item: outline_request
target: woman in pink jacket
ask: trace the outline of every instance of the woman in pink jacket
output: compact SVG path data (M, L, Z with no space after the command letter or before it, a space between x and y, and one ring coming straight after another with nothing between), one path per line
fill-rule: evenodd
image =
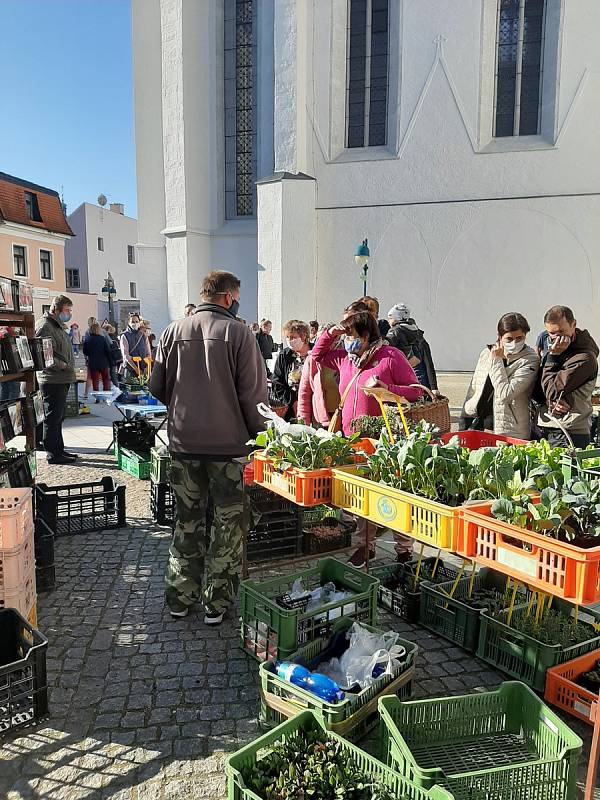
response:
M341 324L326 331L319 337L311 352L312 358L317 364L339 372L340 378L339 392L342 397L351 380L353 382L342 408L342 429L345 435L351 435L351 420L363 415L380 416L381 412L377 401L364 393L363 388L382 387L411 401L419 399L423 391L411 385L418 383L415 373L403 353L395 348L384 344L375 319L370 313L362 311L346 317ZM331 349L342 335L343 349Z

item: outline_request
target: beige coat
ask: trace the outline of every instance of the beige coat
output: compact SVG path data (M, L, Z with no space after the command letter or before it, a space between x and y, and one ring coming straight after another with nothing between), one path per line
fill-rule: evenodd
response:
M482 394L488 375L494 388L493 412L495 433L525 439L530 439L530 403L540 363L536 352L527 345L520 353L509 357L506 367L502 359L492 358L491 352L487 347L481 352L464 405L463 414L474 417L477 412L477 404Z

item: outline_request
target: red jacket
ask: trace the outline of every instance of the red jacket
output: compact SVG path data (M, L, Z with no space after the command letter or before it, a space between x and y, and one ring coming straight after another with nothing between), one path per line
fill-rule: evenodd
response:
M342 428L345 435L349 435L352 420L362 415L381 416L379 404L373 397L369 397L362 391L370 377L375 377L383 383L389 391L404 397L412 403L421 397L423 391L410 385L418 383L415 373L403 353L391 346L383 345L372 357L370 361L361 371L361 375L353 383L342 410ZM316 342L311 352L313 358L318 364L338 371L340 375L340 394L343 394L351 379L357 373L357 368L348 357L346 351L341 349L331 350L331 347L338 337L325 331Z

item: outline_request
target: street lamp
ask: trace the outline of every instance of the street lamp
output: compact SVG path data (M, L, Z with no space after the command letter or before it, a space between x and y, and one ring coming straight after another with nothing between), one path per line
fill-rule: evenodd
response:
M366 296L367 292L368 262L370 256L370 252L368 246L368 240L365 238L359 246L357 247L354 258L356 263L361 269L361 278L363 281L363 296Z
M116 293L115 283L109 270L106 280L104 278L104 285L101 290L103 294L108 296L108 315L110 324L115 326L113 302L113 297Z

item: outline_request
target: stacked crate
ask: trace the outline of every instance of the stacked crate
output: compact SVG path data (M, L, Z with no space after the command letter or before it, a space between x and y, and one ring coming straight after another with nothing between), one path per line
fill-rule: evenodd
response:
M0 609L14 608L26 619L35 618L36 592L36 581L33 514L31 489L1 489L0 494Z

